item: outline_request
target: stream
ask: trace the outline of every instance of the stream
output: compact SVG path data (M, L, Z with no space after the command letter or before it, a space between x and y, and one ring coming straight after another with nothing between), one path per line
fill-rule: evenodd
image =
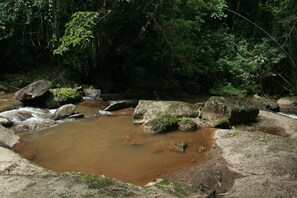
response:
M66 172L71 171L80 172L97 175L103 175L138 185L144 185L158 178L166 178L166 175L178 169L188 166L192 166L204 160L212 146L212 136L215 129L210 129L202 128L193 132L185 132L175 131L168 133L157 135L145 134L142 127L136 127L133 123L132 117L134 110L133 108L128 108L113 112L113 116L109 117L98 117L98 109L102 109L107 105L104 101L92 100L88 100L77 104L78 111L84 114L85 118L79 120L67 119L60 121L53 121L51 117L55 110L42 109L29 107L25 107L0 113L0 116L6 117L14 121L16 126L26 126L24 130L20 130L16 133L21 137L22 141L13 148L14 151L35 163L47 169L59 172ZM182 153L175 148L175 144L182 141L187 143L186 152Z
M71 171L106 176L119 179L123 181L139 185L144 185L159 178L166 178L167 175L181 168L196 165L204 160L207 156L212 147L212 137L215 129L207 128L201 128L193 132L183 132L177 131L156 135L145 134L143 128L135 126L132 119L134 108L123 109L115 112L112 117L98 117L98 110L103 109L108 105L106 102L98 100L87 100L76 105L79 112L84 114L85 118L79 120L67 119L60 121L53 121L51 117L55 110L43 109L29 107L25 107L0 113L0 116L9 118L17 125L26 125L25 130L20 130L17 134L21 137L22 141L14 147L14 151L35 163L47 169L59 172L66 172ZM187 143L186 151L184 153L180 152L175 148L175 144L182 141ZM297 120L297 115L291 114L279 113Z

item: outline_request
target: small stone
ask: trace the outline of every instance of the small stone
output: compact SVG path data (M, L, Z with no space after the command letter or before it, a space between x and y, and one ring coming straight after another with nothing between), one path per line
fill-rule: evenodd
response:
M98 112L100 116L104 116L105 117L114 115L112 113L112 112L107 111L103 110L99 110Z
M185 151L185 149L187 145L187 143L183 141L179 142L178 141L175 145L175 149L179 152L184 153Z

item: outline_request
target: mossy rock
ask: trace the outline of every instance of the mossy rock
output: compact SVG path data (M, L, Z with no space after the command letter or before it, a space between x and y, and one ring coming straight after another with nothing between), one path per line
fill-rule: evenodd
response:
M144 128L146 132L155 134L172 130L176 130L178 127L178 125L179 119L175 116L168 114L160 114L154 119L145 124Z
M223 118L219 119L215 121L214 120L213 127L216 128L227 129L231 129L232 126L231 125L228 119L226 118Z
M179 127L179 130L182 131L193 131L197 129L197 125L192 119L186 118L181 118L178 123Z
M76 106L72 104L66 104L68 105L64 105L58 108L53 115L53 119L56 120L62 119L70 116L76 113Z
M74 103L80 102L82 99L82 92L80 91L76 88L58 88L54 89L50 89L48 95L48 97L46 101L46 106L50 108L55 108L61 106L65 104Z

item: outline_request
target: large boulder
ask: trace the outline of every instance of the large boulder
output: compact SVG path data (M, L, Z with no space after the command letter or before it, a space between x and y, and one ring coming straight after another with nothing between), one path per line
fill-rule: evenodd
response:
M19 136L15 135L13 131L6 128L1 125L0 126L0 146L8 148L12 148L17 142L18 144L19 138L20 140Z
M121 101L116 101L112 102L109 106L104 109L106 111L113 111L123 109L123 108L136 107L138 103L138 101L134 100L119 100Z
M156 118L160 115L163 114L167 114L172 115L178 117L196 117L200 114L200 110L201 104L191 104L186 102L178 101L158 101L144 100L140 100L136 108L135 109L133 116L133 122L136 124L144 124Z
M202 116L204 120L208 120L210 123L214 123L218 121L218 120L227 119L231 124L235 124L239 123L248 122L253 120L258 116L259 112L259 108L243 97L223 97L213 96L206 102L204 107L202 111Z
M51 87L51 81L39 80L23 88L15 93L15 97L16 99L24 102L29 101L33 99L35 99L44 95Z
M53 115L53 119L56 120L62 119L70 116L76 113L76 106L72 104L66 104L68 105L64 105L57 109Z

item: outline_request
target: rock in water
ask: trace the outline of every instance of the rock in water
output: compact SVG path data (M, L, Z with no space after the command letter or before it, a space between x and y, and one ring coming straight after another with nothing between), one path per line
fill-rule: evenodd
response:
M21 101L23 102L31 100L39 97L45 94L51 87L51 82L43 80L39 80L23 88L15 93L15 95L16 99Z
M172 151L183 153L185 153L185 150L187 146L187 143L183 141L182 141L175 143L174 148Z
M12 148L19 140L20 139L19 136L15 135L13 131L6 128L1 125L0 126L0 146L8 148Z
M135 109L133 116L133 122L136 124L144 124L158 117L158 115L165 114L174 115L172 116L181 117L191 117L193 118L198 116L200 112L200 110L201 104L192 104L180 101L156 101L144 100L140 100L136 108Z
M222 119L226 119L231 123L229 124L234 124L246 122L254 120L258 115L259 114L259 110L257 106L250 103L246 98L242 97L223 97L213 96L206 102L204 107L202 111L202 115L203 119L207 120L212 123L214 123L218 120Z
M83 89L84 94L86 97L90 97L94 99L100 99L101 95L101 90L93 88L86 88L88 89Z
M123 109L123 108L136 107L138 103L138 101L132 100L119 100L121 101L116 101L112 103L107 107L103 110L106 111L113 111Z
M53 116L53 119L56 120L62 119L70 116L74 114L75 114L76 106L72 104L67 104L62 106L56 110Z

